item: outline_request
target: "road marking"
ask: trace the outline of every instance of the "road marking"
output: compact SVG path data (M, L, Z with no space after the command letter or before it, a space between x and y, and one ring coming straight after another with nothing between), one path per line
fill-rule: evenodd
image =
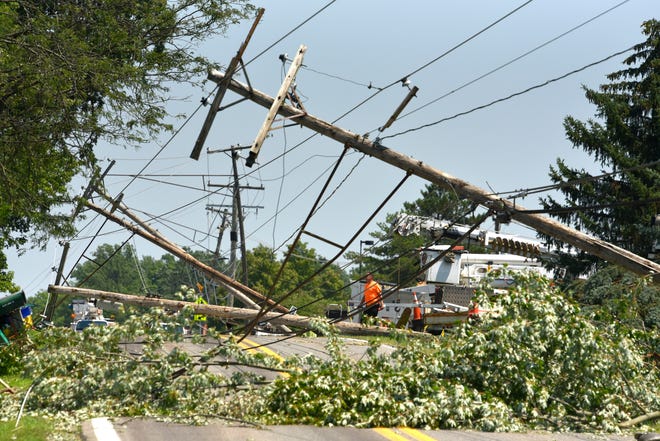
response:
M282 357L282 356L270 349L246 338L244 338L243 341L245 344L250 346L251 348L262 351L263 353L272 357L282 362L286 360Z
M404 427L399 427L398 430L399 430L407 434L407 435L420 441L436 441L435 439L418 430L412 428Z
M385 438L391 441L409 441L409 439L403 436L396 433L393 429L387 428L373 428L372 430L374 431Z
M371 429L375 432L391 441L410 441L410 438L420 441L438 441L433 438L416 429L405 427L398 427L394 429L390 428L377 428ZM408 436L404 436L398 433L398 431L402 432Z
M280 355L274 351L253 341L243 337L242 343L241 341L238 345L250 351L260 351L266 355L276 359L281 362L285 362L285 358ZM285 378L287 378L291 375L287 372L279 372L279 375Z
M97 441L121 441L112 424L107 418L103 417L104 418L95 418L91 420L91 425L95 436Z

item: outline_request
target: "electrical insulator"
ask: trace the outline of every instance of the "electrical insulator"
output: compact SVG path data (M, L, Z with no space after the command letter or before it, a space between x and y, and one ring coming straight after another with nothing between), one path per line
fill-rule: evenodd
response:
M506 238L496 237L489 243L492 249L499 252L506 252L511 254L520 255L528 257L540 256L540 247L537 245L512 239Z

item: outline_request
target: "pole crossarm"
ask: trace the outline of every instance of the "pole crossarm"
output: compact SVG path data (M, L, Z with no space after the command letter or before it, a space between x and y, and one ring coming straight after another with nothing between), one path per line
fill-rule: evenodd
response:
M219 83L218 89L202 127L190 156L193 159L198 160L201 152L216 115L219 110L221 102L227 89L226 83ZM239 64L242 64L242 56L258 24L264 13L264 9L260 8L244 42L241 45L236 55L231 60L227 70L232 76Z
M303 126L339 142L419 177L443 188L451 190L460 196L466 198L495 211L508 213L511 218L538 231L607 261L625 268L640 275L651 275L655 283L660 283L660 265L619 247L566 226L549 218L536 214L525 213L519 205L497 197L478 187L413 158L398 152L358 134L343 129L309 114L299 115L296 121ZM233 79L228 82L228 89L266 108L271 108L274 98ZM277 111L281 115L287 117L299 114L299 110L286 104L282 104ZM213 70L209 72L209 79L215 82L223 81L225 76L221 71Z

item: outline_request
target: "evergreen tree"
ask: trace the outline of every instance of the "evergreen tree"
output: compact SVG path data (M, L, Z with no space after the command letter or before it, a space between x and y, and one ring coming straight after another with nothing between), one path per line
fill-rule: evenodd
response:
M643 24L643 31L648 39L634 47L634 53L624 60L626 68L608 75L609 83L601 86L598 91L585 88L587 99L597 107L596 118L583 123L570 116L565 119L564 125L568 138L576 148L582 148L601 167L603 176L597 178L583 169L572 168L560 158L550 169L550 178L558 187L566 202L550 196L541 200L542 205L554 217L566 224L645 257L651 253L653 245L660 239L660 228L651 224L658 211L660 196L660 44L660 22L651 19ZM596 258L582 254L575 258L564 256L571 272L578 274L594 266ZM558 243L550 237L545 237L551 243Z
M472 204L469 200L461 199L453 192L444 189L434 184L427 184L425 188L421 192L421 197L412 202L404 202L403 213L446 220L464 224L471 224L476 218L472 213Z

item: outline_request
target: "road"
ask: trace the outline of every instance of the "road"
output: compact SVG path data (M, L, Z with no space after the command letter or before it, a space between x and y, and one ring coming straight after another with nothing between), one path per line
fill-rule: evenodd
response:
M343 427L279 426L267 426L263 427L215 423L204 426L192 426L160 422L147 419L119 418L112 420L104 418L97 418L85 422L82 427L83 440L88 441L187 441L191 440L200 441L238 440L267 441L301 440L310 441L320 440L339 441L429 441L436 440L469 441L473 440L552 441L634 441L634 437L630 435L558 434L534 433L490 433L463 431L428 431L405 428L384 428L362 429ZM270 357L283 358L294 355L314 355L321 358L328 357L325 350L326 338L303 338L299 337L284 339L278 336L266 335L255 335L242 341L241 346L248 350L262 352ZM345 351L354 359L358 359L366 353L368 345L365 341L357 339L344 339ZM201 344L185 341L181 343L170 343L193 354L198 354L216 345L213 341ZM214 367L221 375L231 375L234 370L245 370L245 367L230 366L228 367ZM256 370L267 379L274 379L279 373L267 370ZM379 351L386 353L394 349L383 345Z
M260 352L270 357L281 359L296 355L301 356L310 355L325 359L329 356L325 348L327 341L325 337L306 338L302 337L286 337L275 335L254 335L244 339L238 345L249 352ZM194 343L187 338L182 342L168 342L163 344L163 350L170 352L175 346L193 356L199 355L219 345L218 341L210 338L204 343ZM209 371L228 377L237 372L251 372L263 376L266 381L274 380L279 374L271 370L235 365L227 366L209 366ZM343 338L344 353L356 360L364 356L368 348L368 343L364 340L348 338ZM131 353L139 353L142 349L141 344L137 343L122 344L124 350ZM385 354L394 350L392 346L382 345L376 353Z
M293 440L318 441L446 441L590 441L598 440L607 441L634 441L634 436L552 433L491 433L464 431L428 431L405 428L386 428L360 429L345 427L279 426L252 427L227 425L220 423L203 426L190 426L158 422L150 420L121 418L111 421L104 419L95 419L83 423L83 440L88 441L222 441L226 440L239 441L289 441Z

